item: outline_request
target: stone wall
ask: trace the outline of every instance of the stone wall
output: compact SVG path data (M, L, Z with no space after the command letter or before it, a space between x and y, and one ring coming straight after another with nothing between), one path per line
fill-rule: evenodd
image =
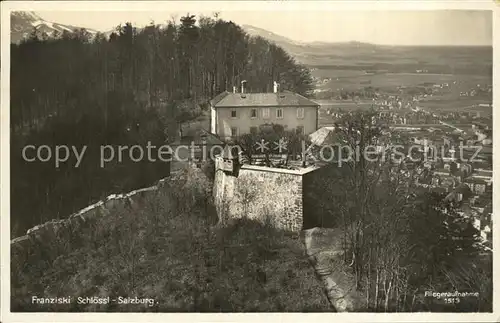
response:
M216 171L214 185L214 193L215 203L219 217L223 221L244 217L268 223L277 228L287 231L298 232L302 230L304 213L303 179L305 175L318 169L313 167L296 170L292 170L257 166L253 165L241 165L235 175L222 170L222 158L216 158Z
M64 244L78 228L88 222L96 220L100 217L104 217L111 213L114 209L122 209L126 207L130 207L137 210L149 197L157 194L160 188L164 186L168 178L165 178L158 181L156 185L149 187L132 191L126 194L113 194L107 197L104 201L100 201L81 210L71 215L66 219L50 221L27 230L26 235L11 240L11 272L12 272L23 266L26 260L33 255L36 245L41 244L45 245L53 243Z

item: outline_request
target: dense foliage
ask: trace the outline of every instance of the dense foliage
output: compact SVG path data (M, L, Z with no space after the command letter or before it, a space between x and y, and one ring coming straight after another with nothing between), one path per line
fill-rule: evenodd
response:
M20 235L29 227L52 218L63 217L106 194L132 189L154 181L168 173L168 165L160 164L126 162L111 162L103 168L99 167L99 145L144 145L150 140L155 146L175 140L183 123L206 114L208 100L225 90L231 90L245 79L247 91L272 91L273 81L280 81L281 88L309 95L312 88L311 77L308 70L294 61L283 49L261 38L251 38L236 24L216 18L187 15L178 22L172 21L165 25L152 24L142 29L136 28L129 23L120 26L107 38L101 33L93 37L83 29L73 33L67 32L49 37L35 30L28 39L19 44L11 44L11 100L12 230L13 235ZM83 163L76 169L74 159L56 169L52 163L27 162L21 157L22 148L29 144L54 146L61 145L75 146L79 151L88 146ZM27 197L31 203L24 203Z
M142 29L137 29L129 23L119 27L107 40L103 34L97 34L93 40L85 30L75 33L65 33L55 38L37 34L36 29L29 39L19 45L12 45L11 99L13 104L11 117L12 125L16 127L39 122L50 114L69 114L74 118L91 110L98 110L103 118L110 117L107 107L114 105L109 95L115 93L129 103L136 102L142 107L158 107L160 102L175 102L181 100L191 100L197 104L202 103L225 90L231 90L233 85L239 87L240 81L245 80L249 92L267 92L272 90L273 81L281 82L281 88L309 96L312 88L309 71L296 63L283 49L261 38L250 38L237 24L202 16L197 23L195 16L189 15L181 18L180 25L172 21L165 26L152 24Z

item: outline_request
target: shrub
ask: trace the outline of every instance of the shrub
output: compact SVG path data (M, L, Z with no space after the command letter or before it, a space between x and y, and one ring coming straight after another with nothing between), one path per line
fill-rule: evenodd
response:
M209 159L209 160L203 162L201 166L201 168L206 177L212 182L214 181L215 177L215 163L213 160Z

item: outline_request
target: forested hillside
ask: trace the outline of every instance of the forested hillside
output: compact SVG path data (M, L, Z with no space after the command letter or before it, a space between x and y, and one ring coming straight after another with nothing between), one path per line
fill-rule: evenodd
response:
M99 166L99 146L106 145L162 144L174 140L180 124L202 115L207 108L207 101L224 90L230 90L246 79L248 92L272 91L273 81L281 82L281 88L291 90L307 96L312 92L312 82L309 70L298 64L281 48L261 38L250 38L237 24L216 18L188 15L181 18L179 23L172 21L165 25L153 24L139 30L129 23L118 27L107 39L102 33L93 37L83 29L49 36L36 30L23 43L11 45L11 186L12 236L20 235L28 228L49 219L63 217L110 193L136 188L153 182L167 173L168 165L148 162L136 163L126 161L109 163L103 168ZM85 160L76 168L72 159L56 168L53 162L26 162L22 156L22 148L29 144L37 146L44 145L51 147L62 145L74 146L79 150L86 146Z

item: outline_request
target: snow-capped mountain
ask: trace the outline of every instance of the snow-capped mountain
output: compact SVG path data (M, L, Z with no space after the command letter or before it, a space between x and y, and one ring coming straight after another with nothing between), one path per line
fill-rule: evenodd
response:
M81 28L79 27L46 21L34 12L28 11L15 11L11 13L11 43L17 43L28 36L35 28L41 32L45 32L47 35L52 36L59 33L63 33L64 31L73 32ZM97 31L85 28L89 33L95 35Z

